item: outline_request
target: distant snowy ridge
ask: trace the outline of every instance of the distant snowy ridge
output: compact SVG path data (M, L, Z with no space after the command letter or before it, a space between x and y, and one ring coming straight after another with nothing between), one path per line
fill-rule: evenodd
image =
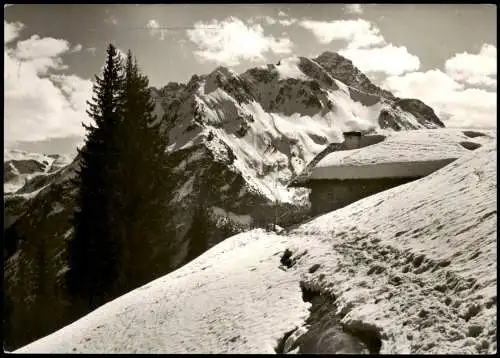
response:
M39 153L35 153L14 149L4 149L4 193L14 193L22 187L29 181L36 176L41 175L46 175L55 171L69 164L73 158L69 156L59 155L47 155Z

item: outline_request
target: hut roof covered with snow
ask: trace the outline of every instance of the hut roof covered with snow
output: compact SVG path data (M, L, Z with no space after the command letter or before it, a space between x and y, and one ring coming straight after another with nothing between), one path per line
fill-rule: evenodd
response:
M471 150L478 148L486 140L491 139L491 134L484 131L480 132L463 131L459 129L427 129L395 132L381 131L376 134L345 133L345 139L344 143L330 145L312 161L306 171L292 182L289 186L304 186L309 187L314 180L343 180L423 177L448 164Z

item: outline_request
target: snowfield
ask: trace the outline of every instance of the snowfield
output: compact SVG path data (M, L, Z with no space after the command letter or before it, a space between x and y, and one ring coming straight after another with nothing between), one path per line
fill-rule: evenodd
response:
M70 325L15 352L20 353L117 353L274 353L278 340L291 330L298 327L295 339L310 328L305 323L311 304L302 300L301 286L335 300L335 312L345 331L375 331L381 339L380 353L469 354L496 353L497 227L496 143L491 141L426 177L366 198L343 208L316 218L289 232L277 234L256 230L234 236L217 245L190 263L171 273L110 302ZM292 254L289 266L280 265L280 261L286 249ZM319 346L327 341L318 335Z

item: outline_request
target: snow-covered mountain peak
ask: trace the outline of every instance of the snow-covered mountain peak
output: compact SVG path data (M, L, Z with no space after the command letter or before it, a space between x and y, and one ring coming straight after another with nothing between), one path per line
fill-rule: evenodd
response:
M342 56L336 52L329 51L325 51L319 55L315 58L315 61L322 63L330 63L335 65L344 64L353 66L352 65L352 61L346 57Z
M219 67L207 75L193 76L186 86L170 85L160 91L165 98L158 108L158 115L164 118L163 125L169 128L169 151L184 149L196 144L208 143L210 139L217 138L208 145L210 151L219 146L214 143L224 143L224 150L220 148L215 152L228 150L234 154L228 157L231 166L260 189L262 195L290 202L295 195L294 190L285 190L285 186L292 176L301 171L310 160L330 143L341 140L343 131L361 130L368 131L380 128L389 128L394 130L441 127L442 125L431 109L421 102L397 99L376 86L347 59L336 53L326 52L314 59L294 56L283 59L276 64L252 68L238 75L228 68ZM272 171L264 165L264 158L276 164ZM215 157L225 157L215 153Z
M212 73L212 74L215 73L220 74L228 78L235 77L239 76L238 75L236 72L228 68L223 66L218 66Z
M353 65L352 61L336 53L330 52L328 50L312 60L317 63L329 73L333 77L341 81L345 84L356 89L390 99L394 99L395 97L391 92L382 89L373 84L357 67Z

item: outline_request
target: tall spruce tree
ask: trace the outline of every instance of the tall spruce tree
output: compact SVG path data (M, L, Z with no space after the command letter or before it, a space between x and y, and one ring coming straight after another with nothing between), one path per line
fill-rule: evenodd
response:
M149 281L165 271L169 251L164 249L168 244L166 202L168 187L168 170L165 159L166 137L160 133L154 114L155 105L150 95L147 77L141 74L130 50L123 66L115 49L111 44L108 49L108 57L102 78L96 77L93 100L88 113L95 122L97 127L87 126L87 141L83 149L79 151L81 166L76 182L79 186L78 209L74 216L75 234L68 247L69 257L68 287L73 296L84 296L92 309L108 300ZM162 257L154 260L155 252L161 252Z
M158 250L160 245L169 245L166 231L166 195L168 180L168 171L165 158L166 136L162 135L156 125L157 119L154 114L155 106L150 94L148 77L140 73L137 62L129 49L124 69L124 79L122 86L120 101L120 113L122 124L120 131L121 146L119 151L121 154L119 176L116 181L115 192L117 198L120 202L117 219L120 224L115 225L119 230L119 234L122 245L120 280L122 289L126 291L148 282L161 272L160 268L155 270L153 257L155 251L163 251L162 261L168 261L164 250Z
M120 121L120 92L122 88L122 81L120 57L116 49L111 43L107 50L107 60L101 77L95 76L92 101L87 102L90 108L87 112L96 125L83 125L87 131L85 146L79 151L80 169L74 182L78 185L77 206L74 216L74 234L68 245L68 263L69 269L67 279L68 290L73 298L81 298L86 309L92 309L105 302L117 278L120 253L119 241L113 231L112 220L114 207L113 203L114 187L113 179L115 179L118 166L117 157L118 145L117 131Z

